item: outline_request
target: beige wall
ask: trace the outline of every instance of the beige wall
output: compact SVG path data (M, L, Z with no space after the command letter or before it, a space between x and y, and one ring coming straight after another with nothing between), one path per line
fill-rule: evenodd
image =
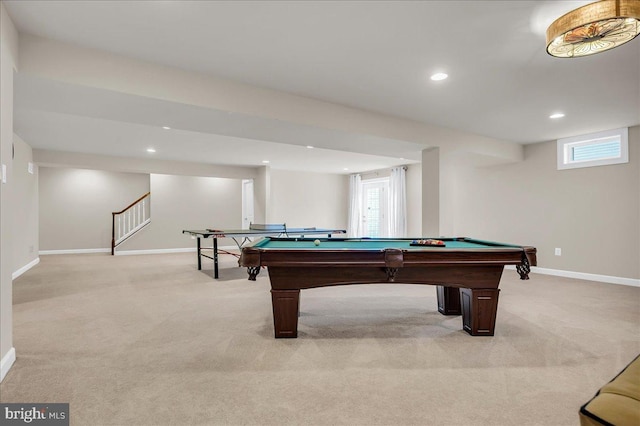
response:
M149 175L145 174L111 172L99 170L39 167L39 199L40 211L39 226L41 251L55 250L106 249L111 247L111 228L112 212L121 210L144 194L149 191Z
M7 165L7 184L0 184L0 365L1 369L0 380L2 380L15 359L15 351L13 347L12 312L12 278L13 266L12 242L15 238L12 227L13 212L11 197L14 184L12 174L13 110L13 73L18 61L18 35L14 25L5 8L4 4L0 2L0 163Z
M629 144L630 162L625 164L565 170L556 170L556 141L526 145L524 162L498 166L471 168L461 166L457 168L454 207L456 214L454 230L457 234L508 242L532 245L538 248L539 267L636 279L640 278L640 143L640 125L629 129ZM562 256L554 256L554 248L562 248Z
M151 193L152 223L129 240L119 246L118 251L153 250L195 248L193 241L181 232L185 229L227 228L240 228L242 224L242 179L154 174L121 173L108 171L58 167L40 167L40 251L102 249L109 248L111 231L110 222L111 212L123 208L146 191L145 178ZM280 171L264 167L259 170L251 170L255 175L255 222L285 222L290 226L308 226L346 228L347 214L348 182L346 175L337 175ZM73 163L79 159L71 153L66 161L64 156L57 156L56 161L63 164ZM235 246L231 240L222 239L220 246ZM49 153L40 151L40 158L49 157ZM124 198L118 191L126 190ZM101 194L100 199L90 195Z
M223 229L240 229L242 224L242 180L210 177L176 176L153 173L150 177L151 197L151 224L129 240L119 246L117 251L140 250L156 250L182 248L195 249L196 245L187 234L181 234L184 229L199 230L210 228ZM223 239L218 244L224 246L235 246L231 240Z
M285 223L290 227L308 227L312 226L326 228L346 229L348 212L348 177L344 175L296 172L277 170L271 169L270 210L270 223Z
M12 243L13 261L13 273L38 260L39 244L38 226L39 214L38 191L38 168L33 162L31 147L16 135L14 135L15 156L13 162L13 174L14 188L12 192L13 216L13 239ZM28 168L30 162L32 166L33 173L29 173Z

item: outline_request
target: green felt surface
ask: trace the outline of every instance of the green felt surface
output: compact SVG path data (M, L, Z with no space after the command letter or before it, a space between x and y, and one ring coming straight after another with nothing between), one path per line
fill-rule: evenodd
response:
M511 245L490 242L486 242L479 240L462 240L439 238L445 242L446 247L430 246L410 246L414 239L339 239L317 238L321 242L317 247L314 243L314 239L288 239L266 238L253 244L253 247L271 249L317 249L338 250L342 249L349 250L381 250L387 248L393 248L411 250L466 249L481 249L507 247L519 247Z

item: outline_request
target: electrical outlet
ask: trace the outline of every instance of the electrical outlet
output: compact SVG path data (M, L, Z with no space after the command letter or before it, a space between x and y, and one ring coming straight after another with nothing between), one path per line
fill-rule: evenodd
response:
M561 248L555 248L555 254L556 256L560 256L562 255L562 251Z

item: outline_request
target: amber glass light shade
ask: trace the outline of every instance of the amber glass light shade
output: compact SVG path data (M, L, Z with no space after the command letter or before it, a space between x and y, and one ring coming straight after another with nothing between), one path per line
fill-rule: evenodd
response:
M567 58L586 56L608 50L632 40L640 33L640 0L601 0L581 7L570 12L559 18L550 25L546 32L547 51L551 56Z

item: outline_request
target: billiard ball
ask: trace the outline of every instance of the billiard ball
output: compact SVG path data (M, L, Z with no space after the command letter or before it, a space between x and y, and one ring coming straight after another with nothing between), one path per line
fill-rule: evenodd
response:
M314 239L314 244L315 246L319 246L320 244L320 240L316 239L315 241Z

